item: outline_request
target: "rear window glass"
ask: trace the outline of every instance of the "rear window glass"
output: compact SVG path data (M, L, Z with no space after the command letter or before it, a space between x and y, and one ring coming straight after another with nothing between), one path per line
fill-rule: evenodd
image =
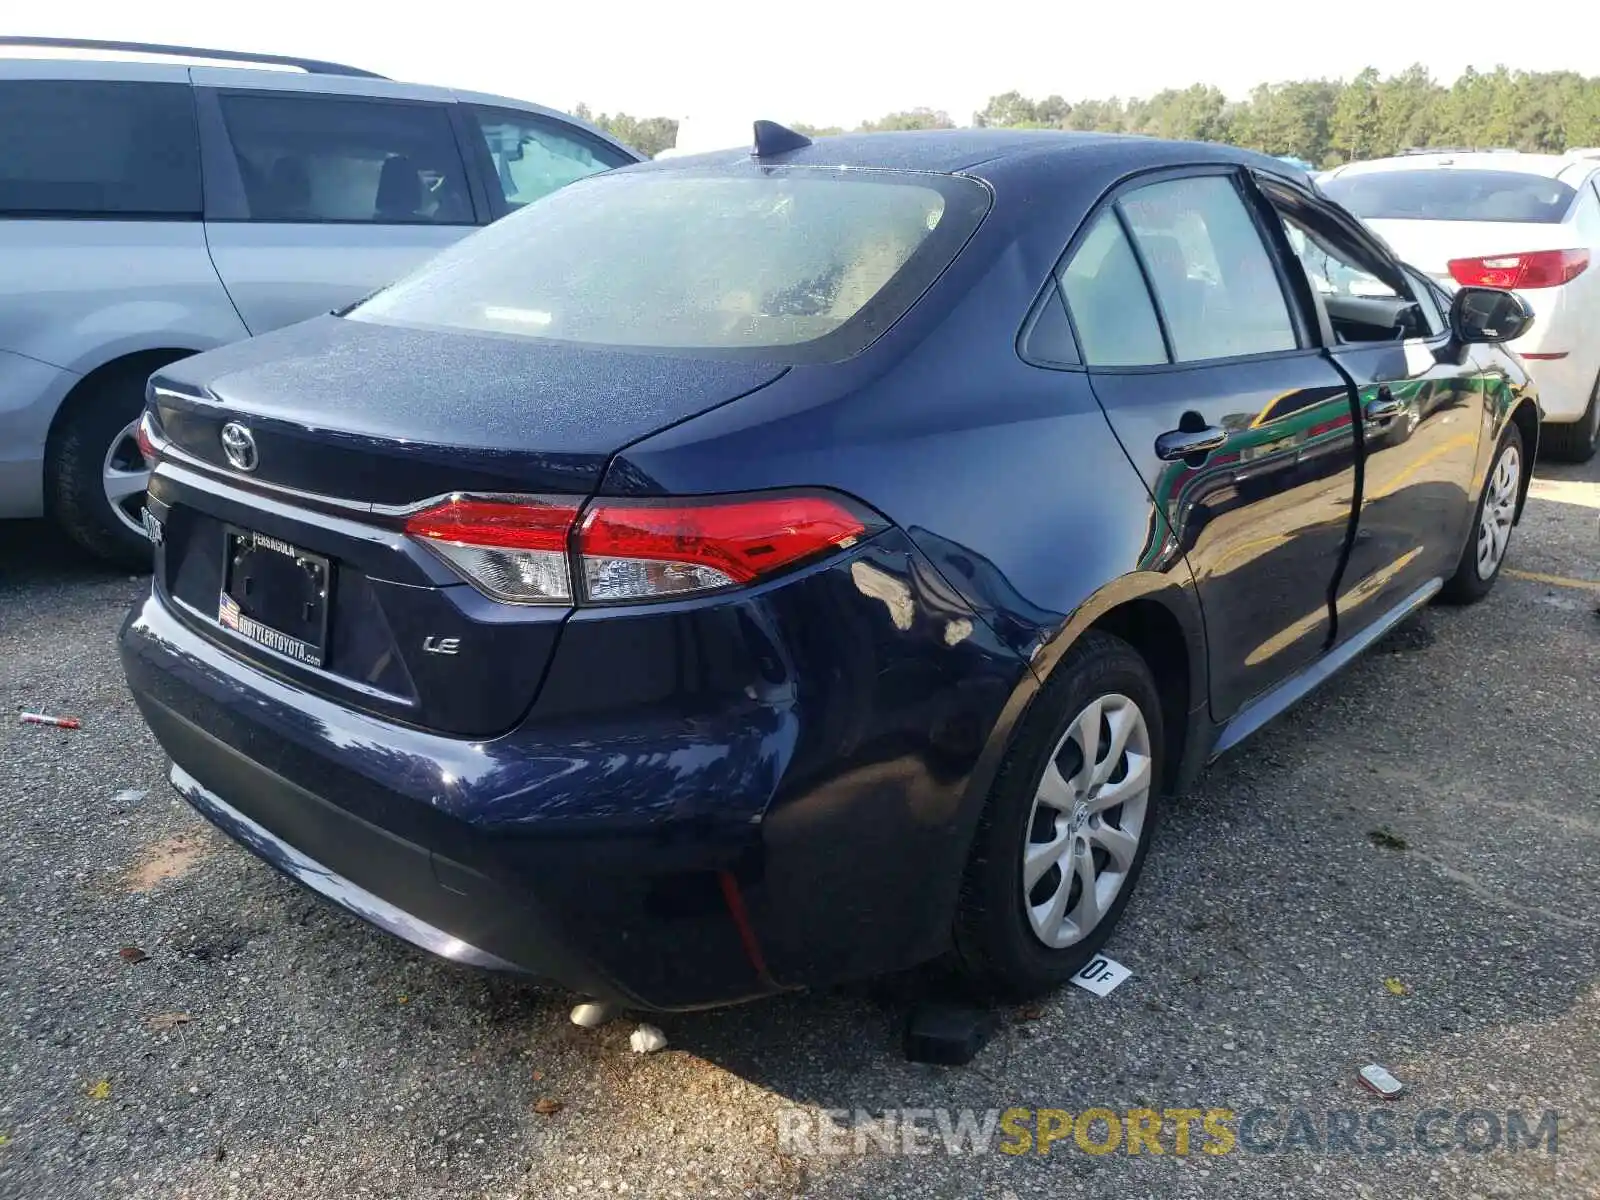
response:
M197 217L202 209L197 128L191 89L185 84L66 80L0 81L0 212L21 215L88 217Z
M847 356L866 346L908 309L961 248L988 208L988 190L971 179L912 173L752 167L744 170L628 170L596 176L552 193L447 250L415 274L372 297L348 315L356 319L609 346L772 357L788 361L824 361Z
M1059 277L1088 365L1107 367L1150 365L1168 362L1168 355L1156 312L1137 260L1116 216L1109 212L1101 215Z
M367 222L390 224L470 224L475 221L464 168L448 113L442 105L294 95L238 94L220 98L251 220L304 223Z
M1378 172L1333 178L1320 185L1324 193L1361 218L1534 223L1560 223L1571 205L1576 190L1557 179L1517 172L1437 168Z

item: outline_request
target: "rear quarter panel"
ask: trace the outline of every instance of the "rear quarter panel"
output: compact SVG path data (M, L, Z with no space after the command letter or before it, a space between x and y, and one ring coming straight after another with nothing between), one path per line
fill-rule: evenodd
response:
M0 220L0 351L9 356L0 372L0 518L36 516L43 511L43 458L52 422L62 402L81 377L115 359L143 350L201 351L247 335L213 268L199 221L48 220L4 218Z
M905 933L918 938L948 927L971 835L1011 731L1067 647L1113 604L1152 595L1174 612L1191 641L1189 672L1203 671L1203 643L1189 571L1080 372L1042 368L1022 361L1015 343L1029 309L1096 188L1082 203L1066 193L1050 220L1000 207L921 303L873 347L843 364L799 367L749 396L638 442L618 454L601 486L602 493L708 493L806 485L832 487L862 499L892 520L1014 660L1008 699L986 715L986 731L963 762L934 815L950 828L947 859L926 863L919 905L929 928ZM891 802L915 812L919 798L909 794ZM1203 675L1191 694L1204 697Z
M246 331L220 283L207 251L204 230L199 221L145 221L4 219L0 229L0 348L82 374L112 359L138 350L170 347L198 351L246 336Z
M28 357L0 350L0 519L37 517L43 514L42 453L50 420L62 398L79 378L75 374Z
M1147 490L1109 427L1083 372L1035 366L1021 359L1016 344L1024 319L1081 217L1117 177L1078 154L1077 188L1054 190L1054 174L1020 172L1001 181L998 203L970 244L916 307L872 347L844 363L796 367L768 387L626 447L615 457L600 492L686 494L807 485L834 487L867 501L903 529L1019 655L1046 674L1059 648L1051 645L1071 614L1124 575L1144 571L1154 586L1191 587L1186 565L1168 551Z

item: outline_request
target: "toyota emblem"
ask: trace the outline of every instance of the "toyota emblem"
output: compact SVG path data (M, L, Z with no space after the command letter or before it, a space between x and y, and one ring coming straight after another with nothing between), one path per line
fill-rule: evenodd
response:
M236 422L229 422L223 426L220 435L220 441L229 463L238 470L247 472L255 470L259 460L257 449L253 435L248 427Z

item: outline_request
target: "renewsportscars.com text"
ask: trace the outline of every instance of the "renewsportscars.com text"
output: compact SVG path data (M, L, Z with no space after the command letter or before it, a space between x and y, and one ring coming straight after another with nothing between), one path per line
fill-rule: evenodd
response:
M1412 1114L1389 1108L1345 1109L1187 1107L1113 1109L1099 1106L1076 1111L1055 1108L961 1109L816 1110L794 1107L778 1113L777 1150L789 1155L964 1154L1050 1155L1067 1153L1189 1156L1193 1154L1339 1154L1558 1152L1559 1114L1555 1111L1426 1108Z

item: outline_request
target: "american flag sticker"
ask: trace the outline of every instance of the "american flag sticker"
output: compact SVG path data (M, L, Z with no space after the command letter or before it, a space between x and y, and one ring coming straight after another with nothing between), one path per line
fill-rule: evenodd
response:
M224 593L220 595L218 620L222 626L238 632L241 613L239 605L231 596Z

